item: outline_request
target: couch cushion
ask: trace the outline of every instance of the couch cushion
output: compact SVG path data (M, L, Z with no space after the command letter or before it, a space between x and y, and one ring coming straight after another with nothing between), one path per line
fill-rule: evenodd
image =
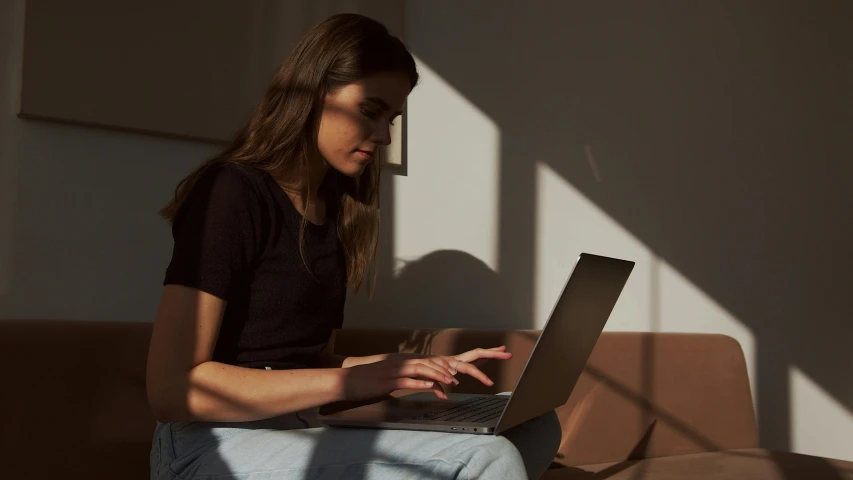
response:
M685 479L708 480L793 480L797 479L810 480L853 480L853 462L848 462L792 453L776 452L759 449L742 449L726 451L675 456L650 459L551 469L541 479L546 480L595 480L599 479L618 480L681 480Z
M713 334L641 333L607 332L600 338L583 374L566 405L557 411L564 429L559 462L569 466L633 459L758 447L758 436L745 361L740 345L731 337Z
M563 427L563 439L556 461L567 466L670 455L757 447L757 432L745 361L739 344L730 337L712 334L640 333L605 332L600 338L583 373L567 403L557 410ZM462 378L459 386L447 390L471 393L492 393L512 390L538 337L539 331L451 329L439 330L381 329L353 329L337 330L334 342L334 352L346 355L363 355L391 351L402 351L448 355L479 347L489 347L504 344L516 355L509 362L491 362L482 368L497 384L491 389L469 378Z
M0 362L3 366L3 393L0 397L0 411L4 412L0 449L11 458L3 464L2 477L10 479L78 478L105 479L121 478L131 480L148 478L148 458L155 421L147 405L145 390L145 366L152 323L14 320L2 320L0 324Z

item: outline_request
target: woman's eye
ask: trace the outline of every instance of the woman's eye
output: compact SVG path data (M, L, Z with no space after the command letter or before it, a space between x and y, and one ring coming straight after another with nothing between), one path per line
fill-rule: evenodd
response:
M362 113L367 117L371 119L373 119L377 118L379 114L376 112L366 109L362 109Z

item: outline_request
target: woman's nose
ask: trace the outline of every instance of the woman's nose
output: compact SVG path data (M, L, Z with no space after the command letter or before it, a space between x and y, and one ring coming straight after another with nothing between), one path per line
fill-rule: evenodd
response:
M384 127L380 126L374 130L371 140L380 145L386 146L391 143L390 127L387 123Z

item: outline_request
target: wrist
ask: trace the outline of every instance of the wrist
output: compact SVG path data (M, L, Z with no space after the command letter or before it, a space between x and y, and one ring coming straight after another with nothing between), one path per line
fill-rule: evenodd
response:
M347 357L343 359L342 364L342 368L349 368L355 366L362 365L379 362L384 360L388 358L388 354L379 354L375 355L356 357Z
M349 368L353 366L358 365L358 361L359 357L348 356L343 358L341 362L341 368Z
M330 383L330 387L329 390L333 393L328 403L344 401L347 400L348 394L346 386L346 381L347 373L345 368L335 368L326 370L329 372L328 379Z

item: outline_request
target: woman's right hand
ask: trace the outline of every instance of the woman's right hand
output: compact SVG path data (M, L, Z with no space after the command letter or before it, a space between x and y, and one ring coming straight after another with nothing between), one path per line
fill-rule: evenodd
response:
M440 398L446 400L447 396L441 384L450 385L459 383L443 361L434 361L429 357L417 357L398 355L391 355L384 359L377 362L359 365L344 369L343 387L345 400L362 400L379 397L401 389L419 389L432 390Z

